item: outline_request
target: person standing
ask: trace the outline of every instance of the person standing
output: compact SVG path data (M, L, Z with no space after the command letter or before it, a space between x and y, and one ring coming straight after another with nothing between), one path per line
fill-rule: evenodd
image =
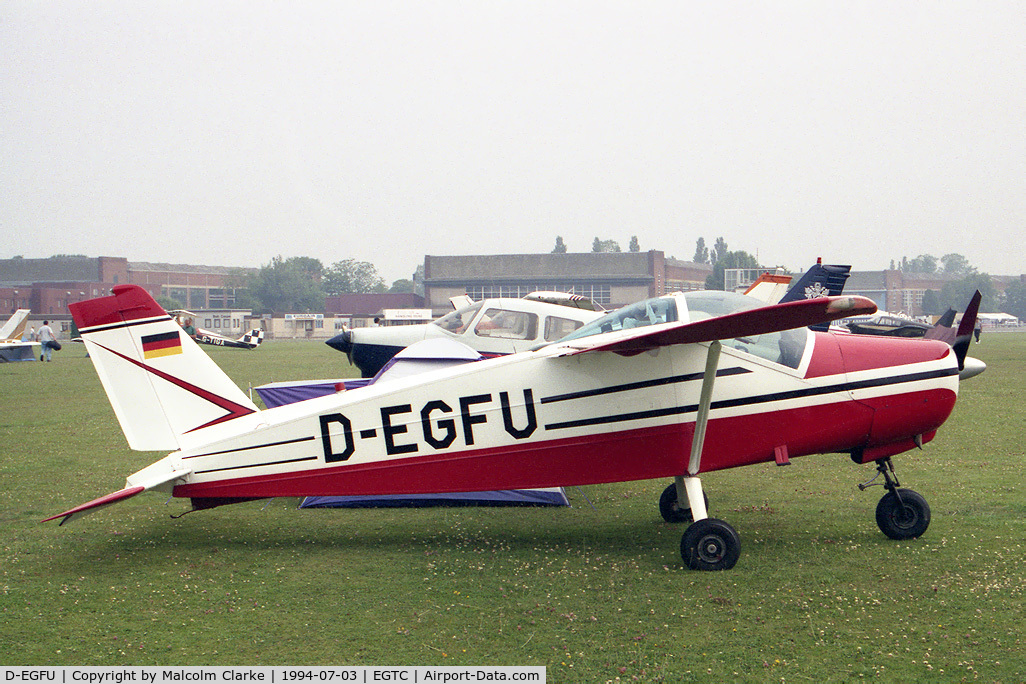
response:
M43 324L40 328L37 333L38 340L41 344L41 352L40 361L52 362L52 352L54 348L59 349L53 330L48 324L48 321L44 320Z

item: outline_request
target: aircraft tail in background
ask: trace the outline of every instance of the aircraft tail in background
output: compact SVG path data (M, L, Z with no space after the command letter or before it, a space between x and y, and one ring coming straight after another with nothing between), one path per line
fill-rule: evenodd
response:
M968 349L974 335L979 336L976 328L978 312L982 297L981 292L977 289L966 308L956 329L954 325L955 312L951 309L939 320L935 326L924 334L924 338L940 340L946 342L952 346L959 361L960 379L966 379L982 373L986 366L983 362L975 359L967 359Z
M826 296L837 296L842 293L846 282L850 274L851 265L823 265L820 259L797 281L791 286L779 303ZM829 327L828 322L811 326L811 330L827 331Z
M195 430L256 412L258 408L153 299L144 289L134 285L115 286L111 296L70 304L69 308L131 448L138 450L174 450L182 448L182 437Z
M260 329L253 329L244 335L236 340L238 342L251 348L255 348L260 345L264 338L264 332Z
M26 327L27 319L30 309L18 309L0 328L0 341L20 341Z

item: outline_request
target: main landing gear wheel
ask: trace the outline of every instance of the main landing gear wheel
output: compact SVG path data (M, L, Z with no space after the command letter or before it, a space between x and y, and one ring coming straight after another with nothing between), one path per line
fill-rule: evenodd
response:
M659 511L664 520L669 523L689 523L693 522L693 517L691 509L689 505L680 506L678 499L676 483L672 483L664 489L659 499ZM708 497L703 494L707 511L708 509Z
M690 569L711 571L731 569L736 563L740 554L740 541L737 532L726 522L711 517L690 524L681 539L681 555L684 562Z
M876 521L882 532L891 539L900 540L912 539L921 536L928 528L931 516L929 507L924 497L912 490L906 489L896 489L889 492L882 497L878 504L876 511Z

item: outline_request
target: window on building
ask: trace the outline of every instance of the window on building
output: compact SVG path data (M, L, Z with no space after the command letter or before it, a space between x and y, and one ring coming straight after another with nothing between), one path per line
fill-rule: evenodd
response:
M521 298L533 292L540 291L552 291L572 293L586 297L599 304L607 304L611 303L610 292L610 285L606 284L585 283L572 284L557 282L538 282L525 284L494 284L470 285L465 288L466 294L476 301L492 298Z

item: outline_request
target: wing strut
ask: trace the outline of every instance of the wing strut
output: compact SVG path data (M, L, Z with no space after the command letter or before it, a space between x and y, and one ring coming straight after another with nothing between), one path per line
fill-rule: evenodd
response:
M715 340L710 343L707 356L691 449L689 462L686 474L675 478L678 501L688 500L691 508L693 521L698 521L708 517L700 480L698 476L710 410L713 389L722 345L720 341Z

